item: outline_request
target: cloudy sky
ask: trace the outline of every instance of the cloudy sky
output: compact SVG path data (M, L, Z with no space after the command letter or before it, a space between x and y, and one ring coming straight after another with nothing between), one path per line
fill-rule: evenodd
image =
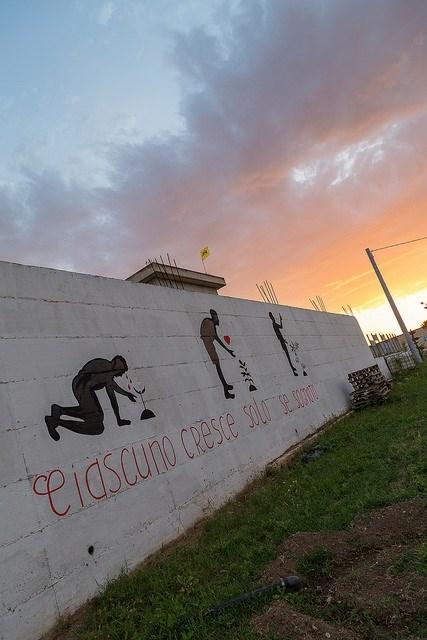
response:
M122 278L136 271L150 258L168 252L183 267L201 269L199 249L209 245L208 270L227 278L226 295L259 299L256 282L272 280L281 303L309 307L309 299L321 294L329 311L350 303L365 330L397 331L364 251L427 235L427 0L53 0L1 0L0 7L0 259ZM427 299L427 240L379 252L376 257L412 329L427 316L420 302Z

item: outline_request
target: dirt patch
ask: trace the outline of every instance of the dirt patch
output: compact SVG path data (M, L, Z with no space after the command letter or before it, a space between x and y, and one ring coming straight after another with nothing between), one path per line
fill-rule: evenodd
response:
M255 618L252 625L255 631L264 635L273 633L290 639L307 640L317 639L328 640L359 640L360 636L350 630L298 612L284 601L278 601L263 614Z
M264 579L268 581L277 579L284 575L295 573L302 558L307 555L319 549L327 549L331 552L334 566L346 566L353 561L370 552L383 549L394 545L406 544L421 538L426 535L427 523L427 509L425 504L421 499L394 504L371 512L356 519L349 529L340 531L308 532L298 533L287 539L279 549L279 554L276 560L269 565L263 575Z
M280 548L278 558L267 567L262 580L271 581L288 574L297 574L304 578L305 588L291 605L281 599L252 621L254 629L263 635L273 633L288 640L327 638L347 639L402 638L414 640L425 636L427 629L421 630L422 621L427 615L427 577L410 571L397 572L393 569L407 550L418 546L427 534L427 509L422 500L411 500L375 510L356 519L350 528L342 531L311 532L299 533L286 540Z
M423 576L414 574L398 575L393 571L393 567L402 555L405 549L404 545L399 546L379 552L371 559L357 563L350 572L333 581L328 591L327 602L345 602L348 607L368 613L377 620L386 624L392 624L397 618L409 613L427 614L427 579Z

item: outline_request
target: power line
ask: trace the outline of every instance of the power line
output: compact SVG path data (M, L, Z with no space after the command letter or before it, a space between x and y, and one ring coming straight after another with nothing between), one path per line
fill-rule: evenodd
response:
M412 240L398 243L386 246L371 250L373 252L381 250L399 246L427 239L427 235L426 237L422 237Z

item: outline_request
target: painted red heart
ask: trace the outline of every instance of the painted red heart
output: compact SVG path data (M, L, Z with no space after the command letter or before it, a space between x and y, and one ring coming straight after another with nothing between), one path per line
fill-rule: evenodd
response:
M224 335L224 341L229 345L231 343L231 339L230 336L226 335L225 337Z

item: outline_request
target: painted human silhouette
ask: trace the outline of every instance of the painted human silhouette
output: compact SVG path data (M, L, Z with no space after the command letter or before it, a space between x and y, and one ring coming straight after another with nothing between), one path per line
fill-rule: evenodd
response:
M281 314L279 314L280 324L275 320L274 315L270 311L269 316L273 324L273 328L280 343L285 353L288 360L290 366L293 372L294 376L298 376L298 373L291 359L287 345L287 341L284 337L281 330L283 329L283 322Z
M122 356L118 355L111 360L100 358L93 359L86 363L73 379L72 384L73 393L78 402L78 406L65 407L55 404L51 405L51 415L44 417L50 437L57 442L61 437L57 431L59 426L79 434L92 435L100 435L104 430L104 414L99 401L95 392L105 388L115 415L118 427L131 424L130 420L126 420L121 418L115 393L126 396L131 402L136 402L136 396L120 387L113 378L121 376L128 370L127 362ZM61 416L67 416L74 419L65 419Z
M203 342L209 356L216 369L223 387L225 398L233 398L236 396L230 392L233 390L233 385L228 384L226 381L220 365L219 357L214 344L216 342L226 351L234 357L236 356L233 351L227 347L217 334L217 328L219 324L219 320L217 312L211 308L210 313L210 317L203 318L200 328L200 336Z

